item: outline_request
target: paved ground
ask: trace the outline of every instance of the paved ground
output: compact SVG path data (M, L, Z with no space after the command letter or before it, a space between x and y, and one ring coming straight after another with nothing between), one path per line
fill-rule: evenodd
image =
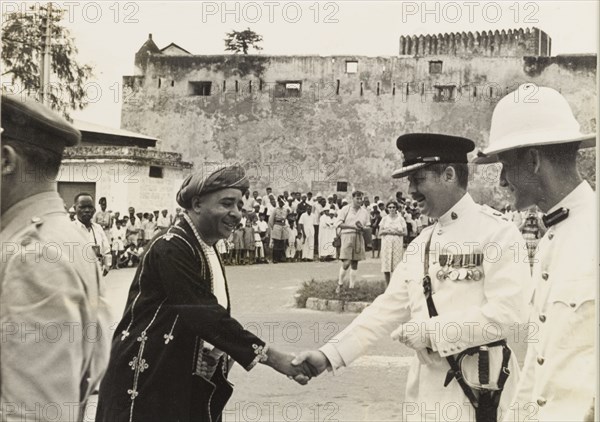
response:
M236 386L223 418L226 422L289 421L397 421L401 419L401 409L406 381L407 367L412 351L386 338L380 341L369 353L338 374L325 374L311 381L308 386L300 386L261 364L248 373L236 364L229 379ZM226 267L230 288L233 314L245 327L280 349L292 352L317 348L348 325L357 314L343 314L297 309L293 307L293 295L304 280L336 278L339 266L338 262L322 263L314 262ZM112 271L106 278L110 303L113 307L114 323L118 322L124 307L128 288L134 274L132 269ZM359 264L359 277L370 279L381 278L378 260L370 259ZM515 353L522 358L525 350L518 346Z

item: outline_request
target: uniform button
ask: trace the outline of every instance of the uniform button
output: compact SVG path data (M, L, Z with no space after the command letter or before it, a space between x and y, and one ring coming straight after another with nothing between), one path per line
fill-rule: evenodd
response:
M542 407L547 403L547 400L543 397L541 397L537 399L537 404Z
M447 352L447 350L443 350L442 353L446 354Z
M21 241L21 246L26 246L32 243L32 238L30 237L24 237Z
M543 365L545 361L544 357L540 356L537 358L537 362L539 365Z
M442 235L443 233L444 232L440 229L439 231L438 229L437 235Z
M546 321L546 316L544 314L540 314L539 317L539 319L542 323Z
M541 277L542 275L543 280L548 280L549 276L550 275L546 272L542 272Z
M578 305L577 304L572 302L571 304L570 302L570 307L574 308Z
M548 236L549 240L552 240L554 236L554 235L551 231Z
M32 217L31 220L32 223L37 223L41 222L41 218L37 217Z

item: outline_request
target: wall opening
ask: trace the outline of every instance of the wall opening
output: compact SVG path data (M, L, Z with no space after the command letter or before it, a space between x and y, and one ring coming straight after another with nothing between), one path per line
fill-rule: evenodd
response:
M188 81L188 95L195 96L211 96L211 91L212 81Z
M433 98L434 102L454 102L456 98L456 85L434 85L435 93Z
M275 98L297 98L301 96L302 86L302 81L277 81L275 86L274 95Z
M163 169L162 167L154 166L150 166L149 169L149 177L152 178L163 178Z
M442 72L443 65L443 61L439 60L437 61L429 61L429 73L432 74L441 74Z
M358 61L347 61L345 62L346 66L346 73L353 74L358 72Z

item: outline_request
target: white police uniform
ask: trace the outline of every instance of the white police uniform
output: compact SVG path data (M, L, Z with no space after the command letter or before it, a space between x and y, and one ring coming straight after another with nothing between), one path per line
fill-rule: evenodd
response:
M596 330L596 279L597 257L594 225L597 220L596 197L588 183L584 181L558 204L549 211L548 215L558 210L558 219L568 211L567 217L551 226L539 243L533 270L535 289L531 319L530 341L518 393L513 407L519 410L519 420L562 421L582 421L593 405L598 367L595 357Z
M348 365L362 354L381 337L388 334L400 324L411 322L429 337L433 351L426 360L414 358L410 366L402 420L411 421L475 420L474 410L455 378L444 388L445 378L450 367L445 357L478 346L511 336L526 317L527 309L525 289L530 276L523 239L513 223L504 220L489 207L476 204L468 193L435 223L426 229L407 247L404 261L395 269L388 289L369 306L341 333L321 348L335 369ZM429 275L432 281L433 297L439 316L430 319L422 284L424 273L423 256L426 244L431 237ZM511 372L501 397L499 415L505 413L516 388L519 371L516 359L512 354L508 365ZM494 382L498 373L489 375Z

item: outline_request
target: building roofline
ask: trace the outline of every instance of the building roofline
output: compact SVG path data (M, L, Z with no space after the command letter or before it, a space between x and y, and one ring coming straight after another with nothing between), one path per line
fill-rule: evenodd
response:
M97 124L81 120L74 120L73 124L82 134L82 143L102 143L110 145L137 146L146 148L151 147L155 147L158 140L157 138L118 128L110 127Z
M176 44L172 42L170 44L160 49L160 51L161 53L168 48L172 46L177 48L181 50L190 55L194 55L192 53Z

